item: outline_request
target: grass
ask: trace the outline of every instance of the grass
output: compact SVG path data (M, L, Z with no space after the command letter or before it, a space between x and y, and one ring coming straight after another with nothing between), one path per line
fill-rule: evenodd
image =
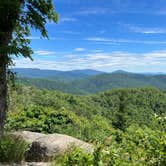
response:
M21 161L24 160L24 155L27 149L28 145L21 137L15 136L10 134L7 134L3 135L0 139L0 162L5 163L14 163L14 162L16 163Z

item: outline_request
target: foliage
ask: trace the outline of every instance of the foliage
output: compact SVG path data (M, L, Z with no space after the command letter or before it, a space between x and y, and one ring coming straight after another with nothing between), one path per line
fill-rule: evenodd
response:
M96 146L96 148L93 154L87 154L79 149L71 149L61 158L54 161L61 165L90 165L98 166L110 165L117 166L122 165L140 166L144 165L155 166L157 165L161 166L165 165L166 158L165 154L166 146L166 101L166 92L153 88L120 89L108 91L93 95L85 96L73 95L55 91L42 90L27 86L17 85L14 89L10 89L11 98L10 99L10 110L6 125L6 129L11 130L27 130L48 133L61 133L73 136L92 143Z
M0 60L0 74L0 111L0 136L2 136L4 128L4 123L6 118L8 98L7 85L7 78L13 78L14 74L8 67L13 65L13 58L21 56L32 59L31 55L33 52L30 46L30 42L31 30L34 29L40 32L42 37L48 38L48 33L46 27L47 21L57 22L58 16L54 8L53 0L1 0L0 3Z
M30 31L32 28L38 30L41 34L44 37L48 37L47 31L45 26L48 20L49 21L57 22L58 18L58 16L54 8L53 2L52 0L46 1L48 0L23 0L19 1L15 0L11 1L1 0L0 3L0 20L1 26L0 24L1 43L0 47L1 53L5 54L5 58L6 62L3 63L7 64L11 64L13 55L17 56L22 55L22 56L31 58L32 49L29 47L30 41L29 36L31 35ZM4 41L1 40L4 39ZM12 55L12 57L9 56Z
M102 162L109 165L151 165L149 166L156 165L164 165L164 164L166 160L165 150L166 146L165 137L166 137L165 133L161 132L157 130L157 131L152 130L146 127L142 128L141 128L137 126L133 125L128 128L127 128L125 132L117 131L112 135L111 139L110 144L105 145L105 147L101 150Z
M156 128L158 124L153 124L153 119L155 115L160 117L165 115L166 103L166 93L162 91L152 88L130 89L124 89L116 90L100 93L95 95L87 96L82 96L66 94L59 92L55 91L41 90L35 88L22 86L19 85L15 90L11 90L10 106L10 110L9 115L7 121L6 128L13 130L28 130L46 133L55 133L55 132L67 134L82 139L86 141L94 142L100 142L111 134L113 128L118 129L124 130L133 124L137 124L141 126L145 125L152 129ZM163 122L162 131L165 127Z
M45 72L37 72L36 75L30 74L26 74L27 73L20 75L22 76L21 78L18 72L18 82L25 84L23 85L35 86L42 89L57 90L68 93L85 95L108 90L116 88L132 88L145 87L149 86L156 87L161 89L166 90L166 75L146 75L142 74L124 73L117 73L103 74L99 73L95 75L89 77L78 73L74 75L69 72L63 73L59 76L57 72L57 71L53 73L53 71L49 73L56 76L52 76L48 77L46 72L47 72L49 72L44 70ZM33 69L27 69L26 73L28 70L29 72Z
M87 166L108 166L106 165L117 166L121 165L124 166L145 166L143 165L152 166L164 166L166 162L166 152L165 154L166 146L166 133L164 133L158 130L150 130L152 129L146 127L142 128L141 128L136 125L133 125L128 128L127 128L125 132L115 130L110 137L109 137L101 144L97 146L93 154L88 154L84 153L79 149L70 150L63 156L61 160L56 160L55 159L54 163L57 163L57 161L62 165L67 166L80 165Z
M53 162L52 162L51 166L78 166L78 165L81 166L88 166L86 165L91 166L93 163L93 159L92 155L89 154L84 152L81 148L77 147L70 147L65 153L65 154L61 156Z
M0 140L0 162L19 162L23 160L24 158L25 151L27 150L27 146L28 147L26 142L21 138L17 136L6 134L7 135L3 135Z

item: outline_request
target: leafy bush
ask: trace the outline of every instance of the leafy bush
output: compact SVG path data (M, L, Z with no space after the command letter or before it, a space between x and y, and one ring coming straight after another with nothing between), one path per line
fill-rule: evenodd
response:
M147 127L141 128L136 125L133 125L128 128L127 128L125 132L115 130L111 137L110 137L102 144L100 148L97 148L95 152L94 153L94 157L96 158L96 162L95 166L100 163L100 164L107 165L122 165L135 166L139 165L154 166L164 166L166 162L166 152L165 154L166 146L166 135L165 133L158 130L153 130Z
M18 162L23 160L24 158L24 154L27 148L28 147L26 142L20 138L20 137L7 134L3 136L0 139L0 162L10 162L8 163L14 162Z
M151 166L165 166L166 160L166 152L165 154L166 146L166 134L157 130L154 131L147 127L141 128L136 125L133 125L128 128L124 132L120 130L116 130L111 134L113 135L109 137L101 144L97 145L95 150L92 155L84 153L78 148L69 151L63 156L59 162L61 166L108 166L117 166L121 165L128 166L144 166L142 165Z
M64 158L61 160L63 164L74 165L81 165L83 161L85 165L92 165L96 166L109 165L127 165L131 166L144 165L156 165L160 166L165 165L166 157L166 134L165 136L166 128L166 92L157 89L151 88L123 89L114 90L97 94L96 95L84 96L72 95L54 91L41 90L23 86L14 91L11 92L10 113L9 111L6 128L12 130L28 130L46 133L61 133L73 136L92 143L101 145L95 149L94 155L88 155L77 149L72 150L65 154Z
M56 165L63 166L91 166L93 163L93 159L92 155L89 154L84 152L83 151L81 148L77 147L71 147L73 148L69 148L64 155L59 158L59 159L54 161L52 164L52 166L58 166Z

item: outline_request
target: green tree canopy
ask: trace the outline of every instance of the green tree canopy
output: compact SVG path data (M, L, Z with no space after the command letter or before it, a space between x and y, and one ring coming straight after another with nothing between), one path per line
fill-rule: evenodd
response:
M4 57L9 63L9 59L12 60L9 56L10 55L16 55L16 56L20 55L31 58L32 49L29 47L30 41L30 34L31 36L30 29L32 29L30 28L39 30L41 32L41 36L44 37L48 38L47 30L46 30L45 26L48 21L50 21L57 22L58 18L58 16L54 9L54 6L52 0L1 0L0 3L0 39L1 43L0 44L0 48L1 54L3 53L8 54L8 57Z
M41 37L48 38L48 34L46 28L46 23L49 21L57 22L58 16L54 8L53 1L51 0L0 0L0 136L3 129L5 116L7 109L7 82L6 78L7 72L7 67L13 63L12 58L14 56L18 57L19 56L27 57L32 59L31 55L32 51L30 47L30 41L31 29L35 29L41 32Z

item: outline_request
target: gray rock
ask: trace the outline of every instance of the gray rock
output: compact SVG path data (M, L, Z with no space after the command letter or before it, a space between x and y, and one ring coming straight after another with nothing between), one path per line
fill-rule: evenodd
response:
M47 134L49 135L44 134L26 131L21 131L23 132L16 132L13 134L23 137L23 139L29 143L30 143L29 149L27 150L26 155L26 161L32 161L36 162L45 161L49 161L54 157L59 155L63 153L69 148L74 146L82 148L82 150L88 153L93 153L93 145L90 144L75 138L73 138L73 137L61 134Z
M38 139L42 137L45 137L47 135L45 134L39 133L27 131L19 131L15 132L12 134L23 137L23 140L24 138L26 142L27 141L29 143L31 143Z

